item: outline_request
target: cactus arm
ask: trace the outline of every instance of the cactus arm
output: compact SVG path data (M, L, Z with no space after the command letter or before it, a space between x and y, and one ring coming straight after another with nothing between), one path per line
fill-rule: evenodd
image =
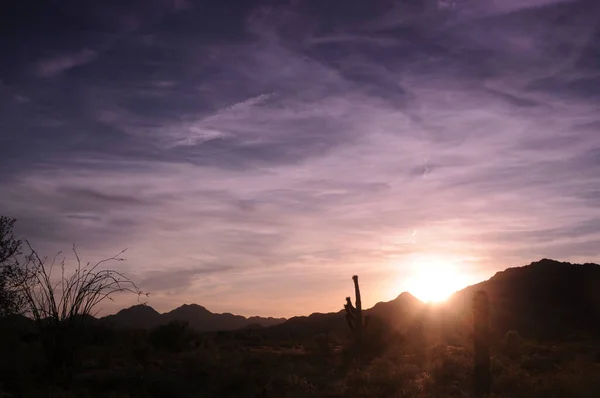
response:
M356 312L356 310L354 306L352 305L350 297L346 297L346 303L344 307L345 307L346 311L354 315Z
M362 316L362 304L359 284L357 275L352 277L355 289L355 302L356 306L353 305L350 297L346 297L346 304L344 305L346 322L347 322L350 329L357 339L361 339L363 329L369 324L369 316Z
M355 298L356 305L356 309L359 314L362 310L362 306L360 290L358 280L358 276L355 274L352 278L354 282L355 290L355 294L356 300Z

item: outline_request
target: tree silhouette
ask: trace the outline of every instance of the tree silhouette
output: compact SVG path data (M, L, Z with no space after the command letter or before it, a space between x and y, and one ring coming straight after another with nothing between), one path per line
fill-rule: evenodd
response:
M0 318L13 314L22 313L26 306L26 302L21 294L18 285L25 277L24 270L19 261L19 256L21 253L22 241L14 237L13 231L13 227L16 220L5 216L0 216Z

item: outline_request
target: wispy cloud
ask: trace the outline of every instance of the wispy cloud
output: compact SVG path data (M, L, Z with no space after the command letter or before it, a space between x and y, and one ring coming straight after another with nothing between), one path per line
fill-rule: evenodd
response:
M69 54L64 54L42 60L37 63L36 68L36 74L41 77L51 77L65 72L76 67L84 65L91 62L98 57L98 53L92 50L87 49L83 49L80 51Z

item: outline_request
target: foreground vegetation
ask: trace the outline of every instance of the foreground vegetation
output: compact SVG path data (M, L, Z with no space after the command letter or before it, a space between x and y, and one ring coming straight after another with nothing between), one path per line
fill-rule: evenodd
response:
M18 327L13 324L2 328L0 397L9 397L468 397L472 388L473 354L468 333L445 336L428 335L427 330L418 335L392 338L388 334L379 341L371 340L370 347L359 349L347 335L335 336L324 333L306 337L274 336L267 330L247 330L209 334L192 331L185 324L174 323L148 331L116 331L97 324L89 324L85 330L85 345L76 359L76 364L69 378L57 378L47 372L39 336L28 328ZM540 342L522 339L514 332L492 343L492 397L600 397L600 342L582 337L572 340Z
M72 273L65 273L65 263L39 257L26 241L17 240L12 233L13 220L0 216L0 398L17 397L323 397L466 397L474 396L511 397L600 397L600 342L593 326L598 320L594 311L574 294L561 294L559 303L571 298L567 306L554 306L552 300L536 297L537 308L546 309L540 318L535 318L514 297L536 285L522 277L525 288L519 288L502 276L486 287L490 291L502 291L498 286L509 285L508 294L495 294L498 319L521 319L528 339L511 330L503 336L490 328L490 302L485 290L474 291L472 309L462 313L454 311L456 304L435 308L417 304L419 317L397 308L401 302L380 303L367 312L362 307L358 277L354 275L355 305L349 296L344 307L347 332L339 332L345 320L337 315L317 317L322 323L299 322L269 328L251 327L242 330L214 333L200 333L179 320L148 330L113 329L106 320L97 320L92 315L99 304L116 292L142 293L133 282L117 270L103 268L105 261L122 261L117 255L93 264L81 262L74 247L76 266ZM576 267L566 264L568 283L589 279ZM585 326L589 334L564 334L575 325ZM543 275L555 275L557 267L546 263ZM557 286L562 277L537 285ZM60 269L60 276L52 277L52 269ZM393 325L393 318L399 318L404 322ZM545 340L533 339L535 332ZM597 265L590 270L597 273Z

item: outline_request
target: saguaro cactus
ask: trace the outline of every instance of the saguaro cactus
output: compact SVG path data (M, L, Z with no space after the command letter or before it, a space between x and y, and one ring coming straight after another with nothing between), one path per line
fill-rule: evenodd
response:
M489 395L491 385L490 362L490 343L489 316L490 308L488 295L483 291L478 291L474 294L473 301L473 312L474 328L473 332L474 342L474 390L476 398L484 397Z
M346 303L344 306L346 314L346 320L350 328L357 338L362 338L363 329L367 327L369 319L368 316L363 317L362 310L362 306L360 290L358 280L358 276L354 275L352 278L354 283L355 291L355 299L356 307L353 306L350 297L346 297Z

